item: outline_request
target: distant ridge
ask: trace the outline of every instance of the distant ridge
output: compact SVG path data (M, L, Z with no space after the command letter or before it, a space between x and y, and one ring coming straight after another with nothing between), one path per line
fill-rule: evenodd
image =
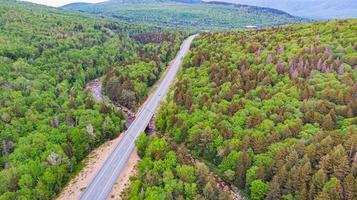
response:
M206 2L204 3L210 4L225 5L229 5L241 7L247 7L254 8L264 11L269 12L273 12L280 15L290 15L291 17L295 17L294 16L287 12L280 10L277 9L264 7L254 6L243 4L238 4L226 2L216 1L208 1L210 2Z
M63 6L64 9L75 10L114 18L131 23L146 24L162 27L184 28L206 30L238 29L252 26L257 27L266 27L292 23L300 23L310 21L302 18L293 16L280 10L268 8L244 5L240 5L216 1L212 2L206 2L199 0L113 0L95 4L81 3L70 4Z
M67 4L61 7L64 8L79 8L83 6L91 5L92 3L79 2L77 3L73 3Z
M127 4L140 3L157 3L172 2L191 3L203 3L203 1L199 0L109 0L111 1L107 1L98 3L96 3L78 2L66 4L67 5L62 6L62 8L69 9L80 8L84 6L89 6L95 4L99 5L102 4L110 4L123 3ZM225 4L224 2L216 2L219 3ZM215 2L211 2L209 3L213 3Z
M238 4L243 4L252 6L256 6L272 8L284 11L289 13L295 16L298 16L315 19L327 19L350 18L357 18L357 0L295 0L241 0L214 0L212 1L226 2ZM211 0L204 0L205 2L209 2Z
M111 0L109 1L105 1L108 3L114 2L121 3L155 3L153 2L157 3L170 2L174 2L191 3L199 3L204 1L198 0Z

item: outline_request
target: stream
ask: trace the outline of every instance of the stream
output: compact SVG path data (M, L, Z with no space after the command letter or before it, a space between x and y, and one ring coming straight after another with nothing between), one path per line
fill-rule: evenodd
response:
M99 77L96 79L91 81L87 84L86 89L87 90L91 92L93 97L96 101L100 102L104 101L105 97L102 92L102 82ZM133 112L128 108L116 102L112 101L111 102L111 103L121 110L125 112L127 114L126 121L126 128L128 128L135 119L135 113Z

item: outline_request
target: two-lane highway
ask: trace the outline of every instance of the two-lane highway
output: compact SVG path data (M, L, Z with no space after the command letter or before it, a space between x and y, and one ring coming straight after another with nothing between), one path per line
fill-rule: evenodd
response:
M135 140L145 129L153 116L155 111L159 105L160 101L164 98L169 90L171 84L172 84L181 64L183 58L189 50L191 44L193 40L197 35L193 35L186 39L181 46L181 48L173 61L169 67L165 76L159 84L157 88L148 99L136 115L136 118L125 133L124 137L122 139L101 168L84 192L82 194L80 198L82 200L106 200L120 173L123 169L129 157L135 148Z

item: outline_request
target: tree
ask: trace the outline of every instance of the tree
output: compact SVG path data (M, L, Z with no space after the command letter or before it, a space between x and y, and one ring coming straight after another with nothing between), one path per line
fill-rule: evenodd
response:
M3 193L10 191L15 191L17 186L18 178L18 173L16 169L14 168L11 168L1 171L0 185L0 192Z
M148 94L150 85L156 81L167 62L168 56L174 55L185 34L177 32L158 31L168 36L165 42L142 44L131 37L126 36L130 33L145 32L150 30L144 27L129 26L115 22L109 22L105 19L84 18L77 14L72 15L61 11L54 13L48 9L29 5L24 6L17 2L0 3L0 10L4 18L0 18L0 24L13 13L17 14L6 24L10 25L1 29L0 38L6 37L7 45L0 45L0 160L0 199L52 199L58 193L81 162L94 148L121 132L124 115L115 109L111 101L103 100L98 106L93 97L93 90L96 95L101 92L100 81L89 82L88 87L95 87L88 91L85 87L88 81L104 75L103 92L113 100L122 98L125 104L136 104ZM162 148L154 145L147 151L154 157L166 159L163 166L172 168L175 159L172 153L166 153L167 145ZM151 173L152 179L157 179L156 173ZM44 31L50 27L52 31Z
M157 160L163 159L165 155L168 150L168 145L166 141L165 140L161 140L155 137L155 138L151 141L146 149L145 155L152 158L152 159Z
M145 199L150 200L165 199L165 193L163 189L162 188L152 187L150 188L149 188L145 194Z
M228 192L230 191L225 190L224 191L219 193L218 200L232 200L233 199L230 193Z
M349 160L347 156L346 152L343 146L341 145L336 146L331 154L328 154L321 159L321 168L328 174L332 174L341 180L345 177L345 175L349 173L350 168L349 164Z
M176 167L177 174L181 181L188 183L191 183L195 182L196 179L195 172L194 168L191 166L185 165L181 165Z
M257 179L256 174L256 172L258 168L257 166L252 166L251 168L247 170L246 177L246 188L249 189L249 186L250 188L252 182Z
M140 180L135 180L131 183L130 190L128 192L127 196L129 197L127 198L134 199L139 199L140 191L141 187L141 183Z
M246 184L246 175L247 171L250 167L251 165L251 161L249 156L247 152L245 151L243 151L240 155L237 161L236 178L237 176L236 180L237 184L240 188L244 188Z
M341 181L343 180L345 176L349 173L350 169L350 165L349 164L350 162L346 152L343 146L342 145L338 145L332 155L331 159L333 159L334 165L333 175L339 179Z
M108 115L104 120L102 126L102 135L104 135L103 141L104 140L107 138L114 138L118 131L114 124L112 120Z
M352 200L356 198L357 196L357 180L354 178L352 173L351 173L347 175L343 182L343 193L344 199L348 200Z
M146 135L145 133L141 133L135 142L138 152L138 154L141 158L142 157L145 155L145 151L148 145L149 139Z
M18 183L21 188L26 188L31 189L33 186L33 182L34 184L32 177L28 174L23 175L19 180L19 183Z
M236 173L234 171L229 169L230 170L226 170L224 173L224 176L230 181L234 181L236 176L235 177Z
M323 120L322 127L324 130L333 130L335 125L334 126L334 121L332 119L331 115L329 114L325 116Z
M311 180L311 178L313 174L311 163L309 160L302 166L301 171L302 176L301 178L303 179L300 181L306 184L308 184Z
M184 188L185 192L184 190L185 198L188 199L192 199L196 196L197 192L197 185L194 183L190 184L186 183L184 184Z
M92 109L95 104L95 103L92 97L90 96L89 95L86 99L85 104L85 108L88 109Z
M266 192L267 192L269 188L268 184L267 184L261 180L258 179L253 181L250 187L251 199L254 200L263 200L265 198Z
M216 187L216 183L215 181L211 179L211 180L207 182L203 190L203 192L205 199L209 200L213 200L217 199L218 195L218 191Z
M300 189L298 193L298 195L297 195L299 200L304 200L308 199L308 195L306 183L303 183L303 184Z
M192 104L193 106L193 102L192 95L190 94L186 94L188 95L184 95L184 105L187 110L191 110Z
M325 173L322 169L320 169L313 175L309 192L309 199L311 200L315 199L318 194L322 191L323 187L327 181L327 177Z
M228 170L233 170L237 168L238 160L241 155L241 152L232 151L228 156L223 159L219 166L219 167L223 173L224 172Z
M247 151L250 145L251 141L250 137L248 136L250 135L244 135L244 136L240 144L240 150L243 151Z
M342 200L343 198L343 187L342 189L341 183L337 178L333 177L325 184L323 190L318 196L316 199L319 200Z
M285 165L284 165L273 178L269 186L269 190L267 193L267 199L277 199L281 198L282 194L282 188L281 186L286 184L286 180L288 176L288 173Z
M135 92L127 89L123 89L120 95L118 100L119 100L120 103L130 108L132 108L135 104L136 100L136 96Z

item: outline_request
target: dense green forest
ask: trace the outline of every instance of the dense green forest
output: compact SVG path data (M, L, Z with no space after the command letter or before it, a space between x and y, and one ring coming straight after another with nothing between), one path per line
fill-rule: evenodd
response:
M193 43L191 52L185 59L182 71L174 88L164 104L156 120L159 137L172 139L177 145L184 145L194 157L206 163L212 171L236 186L252 200L266 199L271 200L281 199L288 200L300 199L337 200L353 200L357 198L357 45L357 20L341 20L299 25L290 25L263 30L201 34ZM152 195L153 187L157 195L154 199L180 199L183 194L174 192L180 189L179 184L171 184L166 181L168 176L164 169L169 168L170 176L183 181L176 166L167 166L165 156L151 156L153 150L166 145L153 138L158 147L145 147L145 140L141 139L137 143L139 152L145 155L139 166L139 173L132 185L133 190ZM206 199L219 199L217 195L204 198ZM147 181L154 175L156 182ZM195 199L186 194L185 199ZM142 195L132 199L143 199Z
M297 17L292 16L284 12L278 10L266 8L219 3L209 3L196 0L112 0L105 2L96 4L74 3L63 7L67 9L75 10L107 16L134 23L141 23L167 27L184 28L203 30L216 30L238 28L242 28L249 25L261 27L291 23L297 23L306 22L307 20Z
M160 78L163 71L165 70L169 63L174 57L181 44L181 42L187 34L179 32L172 33L166 32L152 32L146 33L136 34L132 36L133 39L139 42L139 49L132 51L136 53L135 57L125 50L128 48L125 46L120 49L124 54L122 60L119 60L117 67L113 67L105 73L103 84L103 92L111 99L131 109L135 110L146 98L151 87ZM126 59L132 60L127 63Z
M138 153L142 159L137 166L138 172L137 176L132 179L131 185L123 194L123 199L145 199L149 200L168 199L207 199L218 198L222 200L229 200L229 194L227 190L220 192L217 186L216 180L211 176L210 176L208 167L202 163L193 164L189 162L186 149L181 147L172 147L166 139L155 137L149 137L143 134L137 139L136 144L138 149Z
M127 93L136 95L122 101L138 101L145 96L148 89L157 78L159 73L175 53L183 36L180 32L172 33L155 28L143 26L136 26L77 13L54 9L28 3L20 3L12 1L0 1L0 146L0 199L49 199L56 195L78 167L80 163L91 150L105 141L116 137L125 127L125 114L107 102L99 103L94 101L92 95L84 90L86 83L91 80L111 72L115 71L117 75L131 71L130 76L126 76L124 83L118 82L113 83L114 86L124 84ZM113 80L109 76L105 80ZM118 73L119 68L125 69ZM162 37L169 38L161 41ZM139 83L138 80L146 80Z
M299 200L356 200L357 193L357 20L339 20L284 26L260 30L213 33L202 33L193 43L191 52L186 56L179 77L156 118L157 134L152 136L141 135L136 142L138 153L142 159L137 166L138 172L123 195L124 199L214 199L229 200L230 191L221 189L212 172L239 189L247 198L254 200L268 199ZM110 99L134 110L142 103L189 32L159 28L163 26L200 29L229 29L252 25L261 27L289 23L297 23L306 21L276 10L227 4L203 3L198 0L132 0L115 0L99 4L76 4L65 7L103 15L99 17L88 14L7 0L0 0L0 199L53 199L73 175L80 169L82 160L95 148L104 142L118 136L125 128L125 113L112 105ZM102 102L95 101L91 93L85 90L86 83L102 76L103 91L109 98ZM138 25L144 23L158 26Z

